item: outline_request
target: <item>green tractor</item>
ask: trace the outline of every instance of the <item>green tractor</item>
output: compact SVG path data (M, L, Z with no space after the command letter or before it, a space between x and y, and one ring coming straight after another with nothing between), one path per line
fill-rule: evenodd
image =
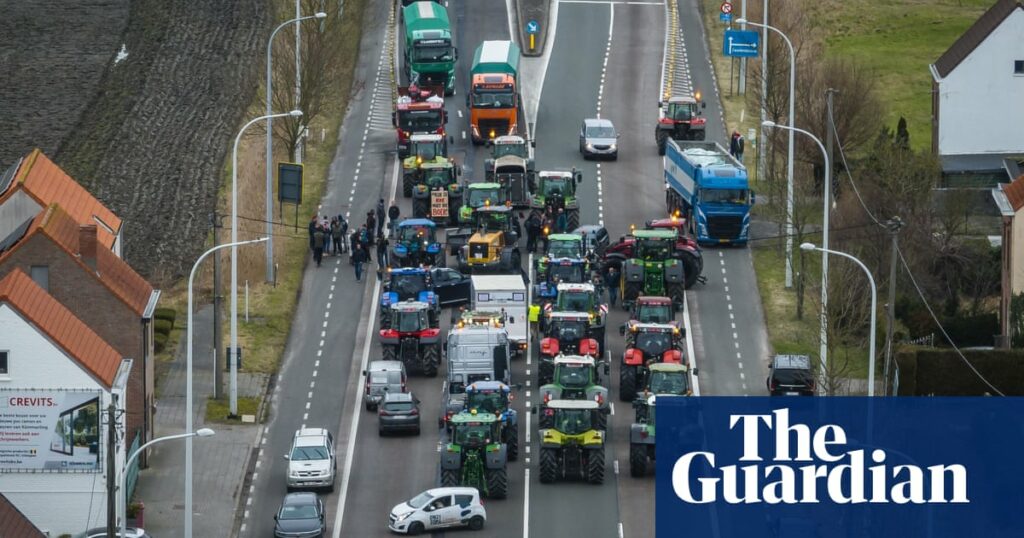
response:
M638 230L631 232L635 242L633 257L623 263L621 274L622 282L621 288L623 306L632 305L641 295L666 296L670 298L675 309L682 310L685 299L686 276L684 263L672 255L677 239L677 230Z
M591 400L554 400L547 403L543 411L548 416L544 421L552 427L541 429L540 478L541 483L551 483L561 478L568 479L582 479L594 484L603 484L605 469L605 434L595 426L595 416L599 411L599 403Z
M580 207L576 192L576 184L582 183L582 172L574 168L571 172L557 171L543 171L538 173L537 186L530 204L532 214L537 214L544 224L545 236L550 233L570 231L579 227L580 219ZM557 218L560 209L565 215L564 227L559 229ZM554 220L545 218L549 210Z
M507 446L500 441L502 424L500 418L490 413L479 413L474 410L453 415L448 421L451 428L451 440L441 454L441 482L443 487L468 486L477 488L482 494L492 498L506 498L508 489L507 468Z
M410 136L409 143L409 155L402 160L403 184L402 183L403 195L408 198L412 196L413 190L420 173L420 169L424 163L443 163L448 162L448 151L447 140L440 134L415 134Z
M630 473L632 477L644 477L655 461L655 401L658 396L652 395L645 399L636 399L633 404L636 414L636 421L631 425L630 434Z
M551 382L540 387L541 398L545 405L553 401L568 400L583 400L596 402L599 406L598 412L594 414L594 428L601 430L607 430L607 416L610 411L608 389L600 385L599 365L603 367L604 374L609 376L610 368L606 361L597 361L591 356L568 356L560 355L554 359L554 371ZM545 413L539 417L539 428L551 428L553 416Z
M412 180L413 184L413 201L412 206L413 218L426 218L442 224L456 223L459 209L462 205L463 195L463 186L457 181L461 170L451 159L439 158L433 161L421 163Z
M476 210L482 207L500 206L508 205L508 198L507 194L499 183L487 183L479 182L469 184L464 187L465 194L463 204L459 210L458 221L460 225L472 224L474 215Z

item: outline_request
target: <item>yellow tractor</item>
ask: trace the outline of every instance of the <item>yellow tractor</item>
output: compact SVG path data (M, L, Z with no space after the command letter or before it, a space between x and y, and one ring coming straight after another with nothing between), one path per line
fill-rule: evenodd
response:
M518 247L518 233L512 221L513 217L512 208L505 206L486 206L476 209L474 215L474 231L466 244L461 246L456 253L460 270L465 273L486 270L495 270L505 273L517 273L521 271L521 259Z

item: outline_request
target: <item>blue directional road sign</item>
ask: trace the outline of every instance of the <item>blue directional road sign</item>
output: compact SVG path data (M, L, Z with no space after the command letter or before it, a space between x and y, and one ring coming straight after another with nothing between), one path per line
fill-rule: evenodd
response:
M727 56L740 57L757 57L759 54L759 41L760 35L757 31L737 30L725 30L725 35L723 41L723 54Z
M526 26L526 32L529 34L535 34L539 33L539 23L535 20L529 20Z
M730 13L720 13L720 20L723 22L730 22L732 19L732 14Z

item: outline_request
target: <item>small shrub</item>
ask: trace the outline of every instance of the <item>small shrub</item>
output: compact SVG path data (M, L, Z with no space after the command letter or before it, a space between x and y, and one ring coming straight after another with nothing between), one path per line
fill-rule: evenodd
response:
M963 316L950 318L944 322L944 326L951 339L960 347L994 346L994 338L999 332L998 316L994 313L988 313L975 316Z
M155 333L154 338L154 350L158 353L163 351L167 343L169 336L165 333Z
M173 327L173 322L168 320L162 319L157 319L154 323L154 333L159 334L168 335L171 331Z
M159 320L168 320L173 324L176 319L177 312L172 308L158 308L154 310L154 319Z

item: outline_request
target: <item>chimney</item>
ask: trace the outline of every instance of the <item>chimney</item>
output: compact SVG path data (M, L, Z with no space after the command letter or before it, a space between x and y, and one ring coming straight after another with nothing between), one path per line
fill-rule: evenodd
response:
M97 255L97 226L94 224L90 225L79 225L79 254L82 261L92 269L96 271L97 267L96 257Z

